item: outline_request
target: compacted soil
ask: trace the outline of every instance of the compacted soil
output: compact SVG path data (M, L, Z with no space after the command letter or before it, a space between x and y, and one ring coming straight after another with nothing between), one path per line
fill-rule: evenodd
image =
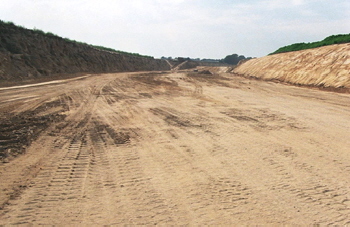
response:
M200 225L257 224L329 224L350 225L350 95L290 86L276 83L251 80L227 74L216 75L186 72L160 73L145 73L89 75L79 78L25 86L0 89L0 224L152 224Z

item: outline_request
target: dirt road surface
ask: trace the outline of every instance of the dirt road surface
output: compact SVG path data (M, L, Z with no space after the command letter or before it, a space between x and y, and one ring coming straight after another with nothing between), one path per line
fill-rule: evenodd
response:
M142 73L91 75L85 78L41 85L0 90L1 144L3 161L0 165L0 224L19 224L23 223L42 224L208 224L212 225L255 224L350 224L350 95L296 87L281 84L246 79L226 74L214 75L180 72L176 73ZM15 152L21 149L26 151L21 156Z

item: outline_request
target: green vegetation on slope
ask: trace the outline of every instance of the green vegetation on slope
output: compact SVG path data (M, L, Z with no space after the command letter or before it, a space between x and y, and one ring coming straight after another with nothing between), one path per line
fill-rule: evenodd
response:
M17 25L12 22L8 22L0 20L0 25L3 24L9 25L14 27L15 28L25 29L30 30L38 34L53 38L54 37L55 38L64 39L65 41L77 44L86 45L91 47L97 49L105 51L118 53L121 54L130 55L138 57L143 57L152 58L154 57L143 55L141 55L137 53L132 53L121 51L106 47L95 45L93 45L78 41L69 39L70 38L63 38L57 35L50 32L45 32L41 30L36 28L32 29L28 29L22 26Z
M315 48L329 45L346 43L350 43L350 34L341 34L337 35L333 35L328 37L321 41L309 43L297 43L283 47L280 48L274 52L269 54L270 55L274 54L281 53L296 51L302 50Z

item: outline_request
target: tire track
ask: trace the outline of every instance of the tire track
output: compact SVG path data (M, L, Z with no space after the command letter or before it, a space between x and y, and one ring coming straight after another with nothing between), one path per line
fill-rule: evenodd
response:
M322 175L318 174L320 170L306 162L302 161L296 160L295 155L290 149L283 149L282 151L277 153L279 155L274 155L263 159L268 162L271 167L275 169L277 174L281 176L281 179L277 185L272 188L275 190L281 190L286 191L294 197L298 203L305 205L310 209L304 213L309 213L313 216L319 216L320 224L325 223L328 225L345 225L350 219L350 207L348 203L348 195L347 188L342 187L345 182L333 182ZM318 207L317 211L311 211L310 207ZM301 175L307 176L307 178L301 178L297 175ZM284 166L290 166L292 169L288 169ZM290 182L295 182L295 184L290 184Z
M348 96L322 93L268 83L250 82L241 78L179 74L136 73L94 76L78 82L71 82L61 86L43 87L28 90L28 96L39 99L23 104L25 90L1 100L0 105L5 108L7 100L15 99L12 104L6 107L6 111L34 109L42 116L58 113L66 116L64 121L52 121L28 149L28 153L10 162L0 166L1 201L6 201L0 213L0 224L57 225L155 225L240 225L283 224L308 225L312 224L345 225L350 223L349 181L348 134ZM315 99L320 94L323 99Z
M71 215L65 212L66 207L81 200L82 192L87 174L89 155L84 148L86 145L84 138L74 138L69 144L68 149L60 154L56 154L54 160L42 167L39 173L21 197L21 200L17 201L13 201L19 209L13 210L4 216L3 220L9 219L10 223L17 225L18 224L38 223L39 224L48 224L52 223L52 220L56 220L56 224L60 223L59 221L63 218L68 221Z

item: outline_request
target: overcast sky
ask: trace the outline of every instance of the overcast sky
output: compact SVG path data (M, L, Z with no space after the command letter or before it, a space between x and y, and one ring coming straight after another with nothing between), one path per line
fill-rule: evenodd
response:
M60 36L97 45L101 45L119 50L158 57L164 56L202 58L223 58L227 55L235 53L252 57L260 57L268 54L283 46L298 42L307 42L318 41L330 35L350 33L350 0L204 0L0 0L0 19L13 22L28 28L38 28L46 32L50 31Z

